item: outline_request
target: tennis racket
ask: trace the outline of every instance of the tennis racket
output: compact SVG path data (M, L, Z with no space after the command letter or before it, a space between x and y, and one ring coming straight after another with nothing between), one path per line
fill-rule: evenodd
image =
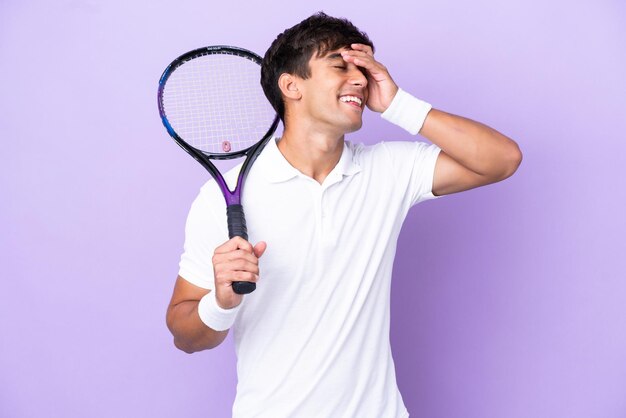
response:
M279 117L266 99L260 84L260 71L261 57L248 50L231 46L209 46L188 52L175 59L165 70L160 78L158 92L158 107L163 124L170 135L183 149L208 170L219 186L226 201L229 239L237 236L248 239L246 223L241 198L246 177L253 163L278 126ZM210 160L226 160L246 156L238 176L235 189L231 191L219 170ZM246 294L255 290L256 284L252 282L232 282L234 293Z

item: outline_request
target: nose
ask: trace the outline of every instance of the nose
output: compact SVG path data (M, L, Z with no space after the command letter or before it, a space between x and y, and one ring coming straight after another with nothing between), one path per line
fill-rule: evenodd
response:
M350 65L350 76L349 81L352 85L364 88L367 86L367 78L361 69L355 65Z

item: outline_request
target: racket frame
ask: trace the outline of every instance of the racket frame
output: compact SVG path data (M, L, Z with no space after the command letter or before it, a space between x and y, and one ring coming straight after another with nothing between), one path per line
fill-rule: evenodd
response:
M159 111L163 125L175 142L207 170L218 184L226 201L229 237L240 236L246 240L248 239L245 217L241 203L241 198L246 177L252 165L275 131L280 121L277 113L268 130L260 140L246 149L227 153L212 153L195 148L185 141L173 128L167 118L163 102L163 95L166 82L174 71L185 63L200 56L215 54L225 54L234 55L248 59L260 65L263 58L253 52L243 48L223 45L215 45L196 49L183 54L171 62L160 77L157 98ZM210 159L227 160L242 157L246 157L240 170L234 190L231 190L223 176ZM257 286L252 282L233 282L233 290L240 295L252 292Z
M280 120L277 113L266 134L256 143L246 149L227 153L212 153L200 150L192 146L177 134L167 119L163 103L163 94L166 83L171 74L179 67L188 61L200 56L215 54L227 54L234 55L248 59L260 65L263 58L253 52L243 48L223 45L215 45L196 49L183 54L170 63L160 78L157 97L160 116L163 124L170 135L176 142L180 146L206 169L216 181L223 193L227 206L241 203L241 196L245 179L251 166L277 128ZM225 160L243 157L247 156L238 175L236 186L234 190L230 189L223 176L210 159Z

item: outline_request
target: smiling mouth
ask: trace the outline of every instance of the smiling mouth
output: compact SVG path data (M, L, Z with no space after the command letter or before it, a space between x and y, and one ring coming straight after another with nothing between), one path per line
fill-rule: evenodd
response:
M350 95L340 96L339 100L350 105L361 108L362 104L362 99L359 97Z

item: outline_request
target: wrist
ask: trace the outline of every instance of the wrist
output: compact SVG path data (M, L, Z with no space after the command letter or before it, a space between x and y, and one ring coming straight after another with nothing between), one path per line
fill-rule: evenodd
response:
M219 306L216 299L216 291L212 290L201 298L198 304L198 314L202 322L210 328L216 331L223 331L231 328L243 303L243 301L238 305L232 308L226 309Z
M432 108L432 105L415 97L403 90L399 88L390 105L381 115L382 118L406 130L414 135L420 131L429 112Z

